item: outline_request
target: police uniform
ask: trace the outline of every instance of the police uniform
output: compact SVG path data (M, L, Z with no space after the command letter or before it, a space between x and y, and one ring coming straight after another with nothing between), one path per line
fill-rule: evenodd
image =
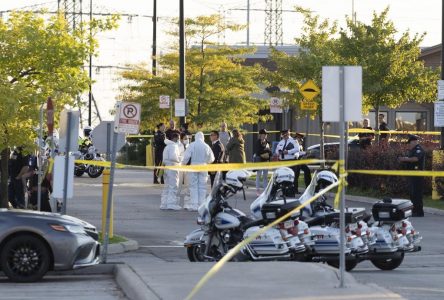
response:
M411 176L410 179L411 187L410 193L410 197L414 207L413 210L413 214L419 216L424 216L423 205L423 198L424 182L424 178L420 176ZM417 157L418 161L414 162L408 162L407 165L409 170L424 170L425 166L425 152L423 148L418 144L409 151L408 156L409 158L413 157Z
M155 160L155 164L156 166L160 166L162 164L164 147L165 148L166 147L165 142L165 135L166 134L159 130L155 133L154 138L154 146L155 154L154 156ZM154 183L159 183L158 181L158 177L161 177L161 181L162 185L164 183L164 179L162 175L160 175L160 169L154 169Z

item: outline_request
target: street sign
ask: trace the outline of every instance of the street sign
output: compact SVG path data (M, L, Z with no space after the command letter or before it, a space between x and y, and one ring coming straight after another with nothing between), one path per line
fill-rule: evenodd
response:
M437 82L438 90L437 95L438 101L443 101L444 99L444 80L438 80Z
M113 142L113 134L112 134L114 126L114 121L102 121L99 125L92 130L91 135L92 140L93 144L97 150L101 153L108 153L111 151L111 147ZM116 147L118 152L125 144L125 134L117 134L117 142ZM110 129L108 133L108 125ZM109 140L109 150L108 147L108 142ZM109 135L109 139L108 139L107 134Z
M340 66L324 66L322 69L322 84L323 88L322 99L322 117L324 122L340 122L340 99L341 95L340 90ZM344 74L344 113L345 111L344 121L361 121L362 117L362 67L358 66L343 66Z
M283 107L282 109L283 103L282 99L275 97L271 97L270 100L270 113L283 113Z
M114 129L116 133L137 134L139 133L140 120L141 112L141 107L140 103L118 102L116 105L116 113L115 120Z
M316 102L312 101L301 101L300 104L301 109L304 110L316 110L318 105Z
M186 103L185 99L181 98L177 99L175 99L175 116L178 117L185 117L186 115Z
M316 97L318 94L319 96L320 91L319 87L315 84L313 80L309 79L311 80L306 81L299 89L300 92L306 100L310 101Z
M79 125L80 111L69 111L64 109L60 115L60 119L59 142L59 152L65 152L66 148L67 141L68 135L70 138L69 148L68 150L70 153L78 150ZM69 121L68 120L68 113L71 112L71 117L70 126L68 126ZM68 133L69 130L69 135Z
M169 109L170 107L170 97L167 95L163 95L159 96L159 108L164 109Z

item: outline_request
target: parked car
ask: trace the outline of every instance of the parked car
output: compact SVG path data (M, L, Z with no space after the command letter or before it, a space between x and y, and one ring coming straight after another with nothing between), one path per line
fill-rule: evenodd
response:
M94 265L100 263L100 245L98 241L98 232L94 226L84 221L70 216L51 213L9 209L0 209L0 268L10 280L17 282L30 282L39 281L49 270L69 270Z
M328 159L338 159L339 147L339 142L335 142L331 143L324 143L325 158ZM320 144L316 144L311 146L307 147L306 151L304 158L311 159L320 159ZM350 139L348 142L348 150L350 151L359 150L360 148L359 140L355 139Z

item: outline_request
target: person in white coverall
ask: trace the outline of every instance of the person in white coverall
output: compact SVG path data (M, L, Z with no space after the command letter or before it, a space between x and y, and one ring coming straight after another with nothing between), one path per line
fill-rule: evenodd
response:
M179 186L179 173L178 171L166 169L164 173L164 180L165 184L162 192L160 209L165 210L180 210L181 208L179 204L178 190ZM179 147L178 143L179 137L178 133L171 134L172 140L165 139L166 146L163 152L163 162L165 166L180 165L181 159Z
M191 165L204 165L212 163L214 161L214 157L213 153L211 149L204 141L204 136L202 132L197 132L195 135L195 141L190 144L185 151L182 163L184 166L190 162ZM188 210L195 211L205 200L207 189L208 172L193 172L189 173L189 181L190 197L189 201L184 201L184 208Z

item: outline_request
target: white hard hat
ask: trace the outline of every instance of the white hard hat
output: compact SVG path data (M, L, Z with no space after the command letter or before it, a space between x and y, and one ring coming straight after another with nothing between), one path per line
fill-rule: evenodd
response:
M229 185L239 188L242 188L243 186L243 182L245 182L247 178L251 176L251 173L245 170L232 170L234 171L229 171L226 175L226 177L225 182Z
M276 170L273 175L275 183L281 183L286 182L293 183L294 181L295 175L293 170L287 167L281 167Z

